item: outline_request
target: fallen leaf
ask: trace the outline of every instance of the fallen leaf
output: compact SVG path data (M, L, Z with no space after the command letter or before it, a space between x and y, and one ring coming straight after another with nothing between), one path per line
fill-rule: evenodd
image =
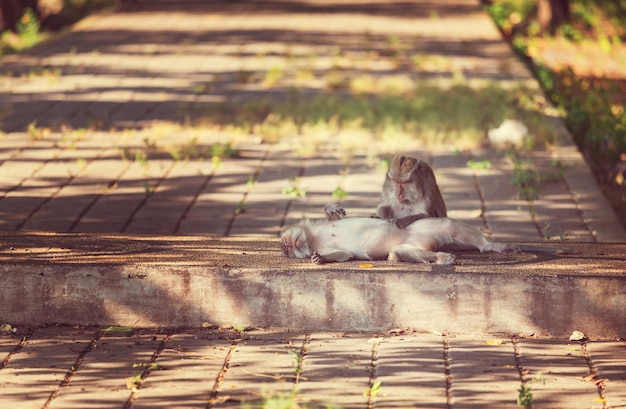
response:
M360 265L359 263L359 268L373 268L374 266L373 264L369 263L361 263Z
M494 346L502 345L502 340L500 339L491 339L484 342L489 345Z

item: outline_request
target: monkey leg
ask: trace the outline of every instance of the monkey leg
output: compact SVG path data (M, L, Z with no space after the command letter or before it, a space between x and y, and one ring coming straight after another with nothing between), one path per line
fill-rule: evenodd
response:
M454 233L452 235L453 241L457 244L466 245L475 247L482 252L487 251L491 251L501 253L520 253L520 249L516 245L490 241L479 231L471 226L461 222L450 220L455 226L451 229Z
M408 244L402 244L391 247L388 258L389 261L396 261L414 263L430 263L450 265L454 263L455 258L453 254L442 252L435 252L424 250Z
M352 253L341 251L335 252L323 255L321 255L316 251L314 251L311 257L311 261L316 264L321 264L335 262L342 262L351 260L353 257Z

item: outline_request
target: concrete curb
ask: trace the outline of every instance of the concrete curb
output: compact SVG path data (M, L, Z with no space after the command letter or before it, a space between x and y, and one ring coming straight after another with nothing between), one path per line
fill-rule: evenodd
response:
M33 325L59 323L107 325L111 324L172 327L197 326L207 321L220 326L243 325L314 330L354 330L373 331L400 328L468 333L516 333L564 338L576 328L597 339L609 339L625 336L626 319L620 306L626 302L626 262L622 256L626 251L626 244L602 245L568 244L577 254L526 253L511 255L469 252L460 254L456 266L393 264L383 261L374 262L372 267L355 262L317 266L304 260L287 259L281 255L274 240L261 241L257 238L212 239L198 237L102 236L77 234L43 235L23 233L4 234L1 242L14 244L0 253L1 267L0 307L6 322Z

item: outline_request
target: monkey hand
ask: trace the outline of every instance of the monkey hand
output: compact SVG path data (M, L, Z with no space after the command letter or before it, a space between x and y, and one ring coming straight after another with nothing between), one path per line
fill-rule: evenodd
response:
M329 220L338 220L343 218L347 215L345 209L338 204L334 203L329 203L324 206L324 208L326 215L326 219Z
M455 256L453 254L442 252L437 252L436 255L436 260L435 264L447 265L451 265L454 264L455 260Z
M517 254L521 253L521 251L519 247L513 244L501 243L492 242L492 248L491 250L499 253L512 254Z
M321 255L316 251L315 250L311 256L311 261L316 264L323 264L324 262L324 261Z
M506 244L502 252L504 253L511 254L517 254L521 253L521 249L516 245L512 244Z

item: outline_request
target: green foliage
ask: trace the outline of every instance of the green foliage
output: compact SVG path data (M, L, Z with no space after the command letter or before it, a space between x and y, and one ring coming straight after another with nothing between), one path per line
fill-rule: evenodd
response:
M467 167L474 170L486 170L491 169L492 165L490 161L488 160L469 160L467 163Z
M517 404L525 409L532 409L533 403L533 395L531 389L531 385L535 382L540 381L545 384L545 382L540 371L534 378L527 382L523 382L518 390Z
M363 395L367 397L371 397L374 398L380 393L381 389L382 381L380 380L375 380L377 381L373 382L371 386L367 388L366 389Z
M573 130L574 137L580 145L587 147L588 151L597 162L616 163L620 161L620 154L626 152L626 115L623 105L620 101L623 94L619 83L604 79L579 78L570 70L564 70L553 74L555 79L554 86L550 95L552 102L561 107L567 112L565 119L569 128Z
M282 189L282 194L292 199L301 198L306 197L306 190L300 187L300 178L293 178L289 179L289 185Z
M517 399L517 405L522 407L525 409L532 409L533 396L530 385L526 384L522 384L518 390L519 393Z
M332 197L334 201L341 201L347 198L348 194L341 186L337 186L333 192L332 193Z
M7 31L0 34L0 56L21 51L28 48L32 47L44 39L48 37L44 27L41 27L36 14L32 9L26 8L17 22L15 32ZM114 3L110 0L64 0L62 9L58 17L62 22L63 25L68 26L76 22L93 11L105 7L109 7Z
M515 150L509 150L507 153L507 157L510 161L513 169L513 174L511 182L517 190L519 197L531 202L536 200L539 198L541 177L540 173L535 170L530 163L522 159Z
M287 101L260 101L232 104L225 103L204 105L200 116L203 122L219 127L226 127L241 134L257 133L265 142L275 142L285 137L302 136L304 140L312 140L311 136L332 135L339 132L356 131L372 139L382 141L392 136L396 139L402 139L402 144L411 139L422 142L426 145L451 145L463 148L480 145L487 130L498 125L506 118L516 118L526 123L540 123L544 120L542 113L536 110L520 109L516 101L535 92L524 88L502 89L496 83L480 87L459 83L446 87L422 81L409 81L410 89L404 92L398 92L393 87L388 91L348 94L331 92L308 98L300 98L296 95Z

